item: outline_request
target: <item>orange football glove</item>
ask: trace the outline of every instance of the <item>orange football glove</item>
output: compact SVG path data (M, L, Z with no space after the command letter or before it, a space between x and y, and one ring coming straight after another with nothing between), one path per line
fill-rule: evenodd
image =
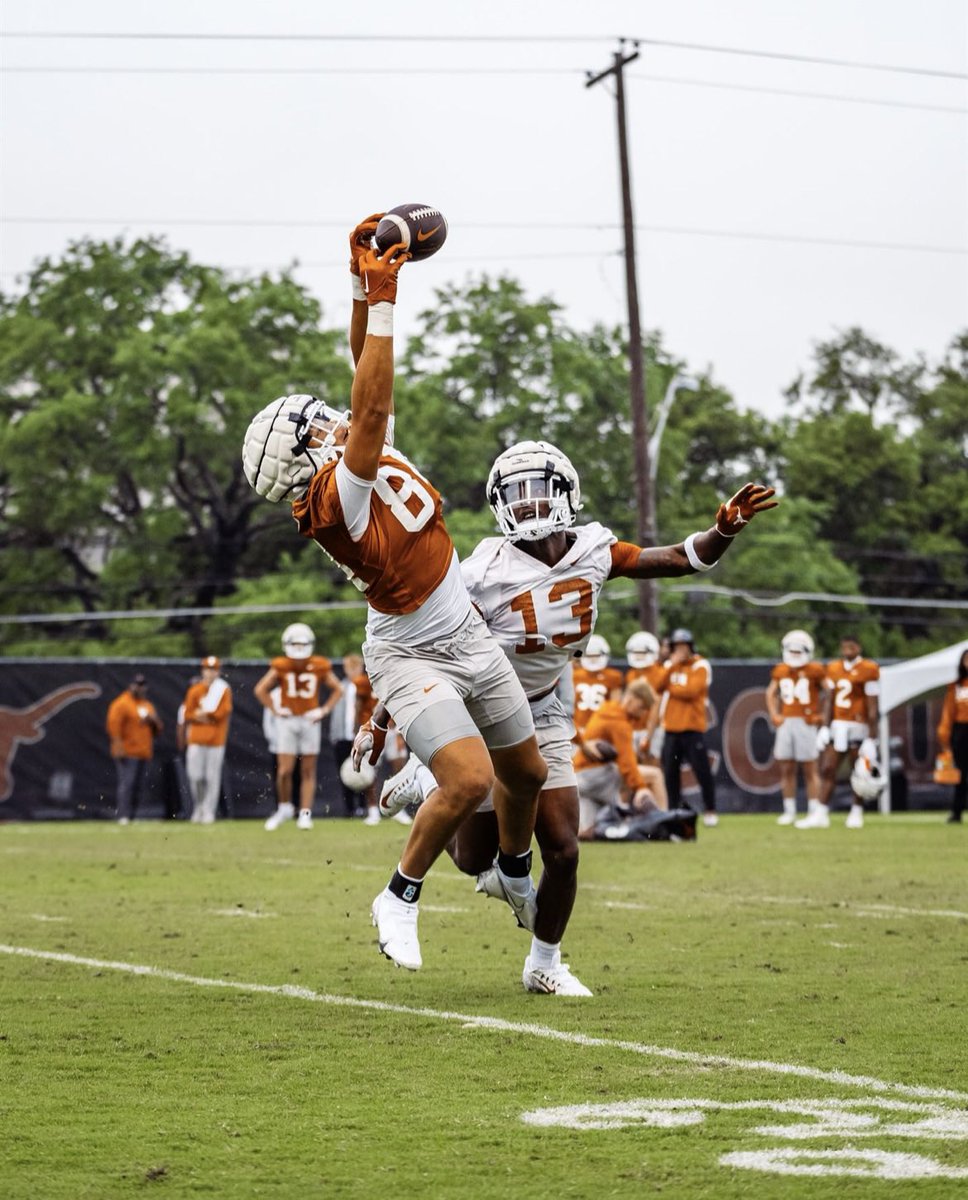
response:
M382 301L396 303L397 277L401 267L410 257L402 243L398 243L381 254L373 248L364 251L359 260L359 266L362 284L368 305L373 305Z
M721 504L717 512L715 524L718 532L726 537L735 537L757 513L776 507L780 501L772 499L775 494L775 489L750 482L742 486L726 503Z
M375 213L361 221L349 235L349 241L351 253L350 264L350 273L356 276L360 275L359 261L365 251L370 247L378 224L384 213Z

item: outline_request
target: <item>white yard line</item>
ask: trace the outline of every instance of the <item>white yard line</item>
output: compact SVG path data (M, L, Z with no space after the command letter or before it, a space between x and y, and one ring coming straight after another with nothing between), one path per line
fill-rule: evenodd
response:
M599 1038L536 1024L510 1021L500 1018L428 1008L420 1008L349 996L322 993L291 985L273 985L196 976L148 965L98 959L27 947L0 944L0 953L20 957L158 979L200 987L269 995L335 1006L389 1013L459 1024L465 1028L515 1034L588 1048L598 1048L692 1064L701 1067L763 1072L921 1099L968 1101L968 1093L901 1083L839 1071L829 1071L802 1065L708 1054L609 1038Z

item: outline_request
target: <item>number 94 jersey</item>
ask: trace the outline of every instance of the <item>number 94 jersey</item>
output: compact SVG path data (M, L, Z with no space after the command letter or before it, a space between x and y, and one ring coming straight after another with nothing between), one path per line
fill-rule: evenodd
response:
M565 557L553 567L545 564L504 538L486 538L460 567L472 601L505 652L529 697L540 695L554 685L569 660L584 649L596 623L598 594L626 547L598 522L568 531L576 535Z

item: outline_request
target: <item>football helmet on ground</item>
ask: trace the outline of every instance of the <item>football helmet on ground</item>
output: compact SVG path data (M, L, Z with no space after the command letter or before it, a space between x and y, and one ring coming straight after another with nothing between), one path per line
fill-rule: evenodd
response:
M305 495L310 481L322 466L336 458L341 451L349 428L350 412L336 410L314 396L295 394L278 398L261 410L251 421L244 439L242 457L246 478L258 493L273 502L298 499Z
M870 801L876 799L880 795L887 783L886 777L882 775L877 763L859 754L855 761L850 778L850 785L856 796L862 801Z
M629 666L638 669L642 669L653 665L657 660L660 650L658 639L651 633L647 631L640 631L635 633L627 640L625 648Z
M312 629L304 623L295 623L288 626L284 631L282 637L283 649L288 657L294 659L308 659L312 654L315 638Z
M487 499L503 535L513 541L536 541L572 526L581 507L580 484L577 472L566 455L556 447L546 442L525 441L515 444L498 456L490 470L486 486Z
M796 629L785 634L781 641L782 657L785 664L791 667L800 667L805 665L813 658L814 650L814 641L807 631Z
M581 665L585 668L592 671L604 670L608 666L610 657L610 645L602 635L593 634L588 640L586 647L581 657Z

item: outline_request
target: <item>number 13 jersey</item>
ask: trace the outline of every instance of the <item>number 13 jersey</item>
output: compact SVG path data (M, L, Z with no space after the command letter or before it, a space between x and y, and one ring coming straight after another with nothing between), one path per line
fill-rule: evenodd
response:
M460 567L472 601L510 661L530 699L540 695L554 686L568 661L584 650L597 618L599 593L606 580L622 568L635 564L640 549L618 541L611 532L597 522L568 531L574 539L562 560L551 567L502 537L486 538Z

